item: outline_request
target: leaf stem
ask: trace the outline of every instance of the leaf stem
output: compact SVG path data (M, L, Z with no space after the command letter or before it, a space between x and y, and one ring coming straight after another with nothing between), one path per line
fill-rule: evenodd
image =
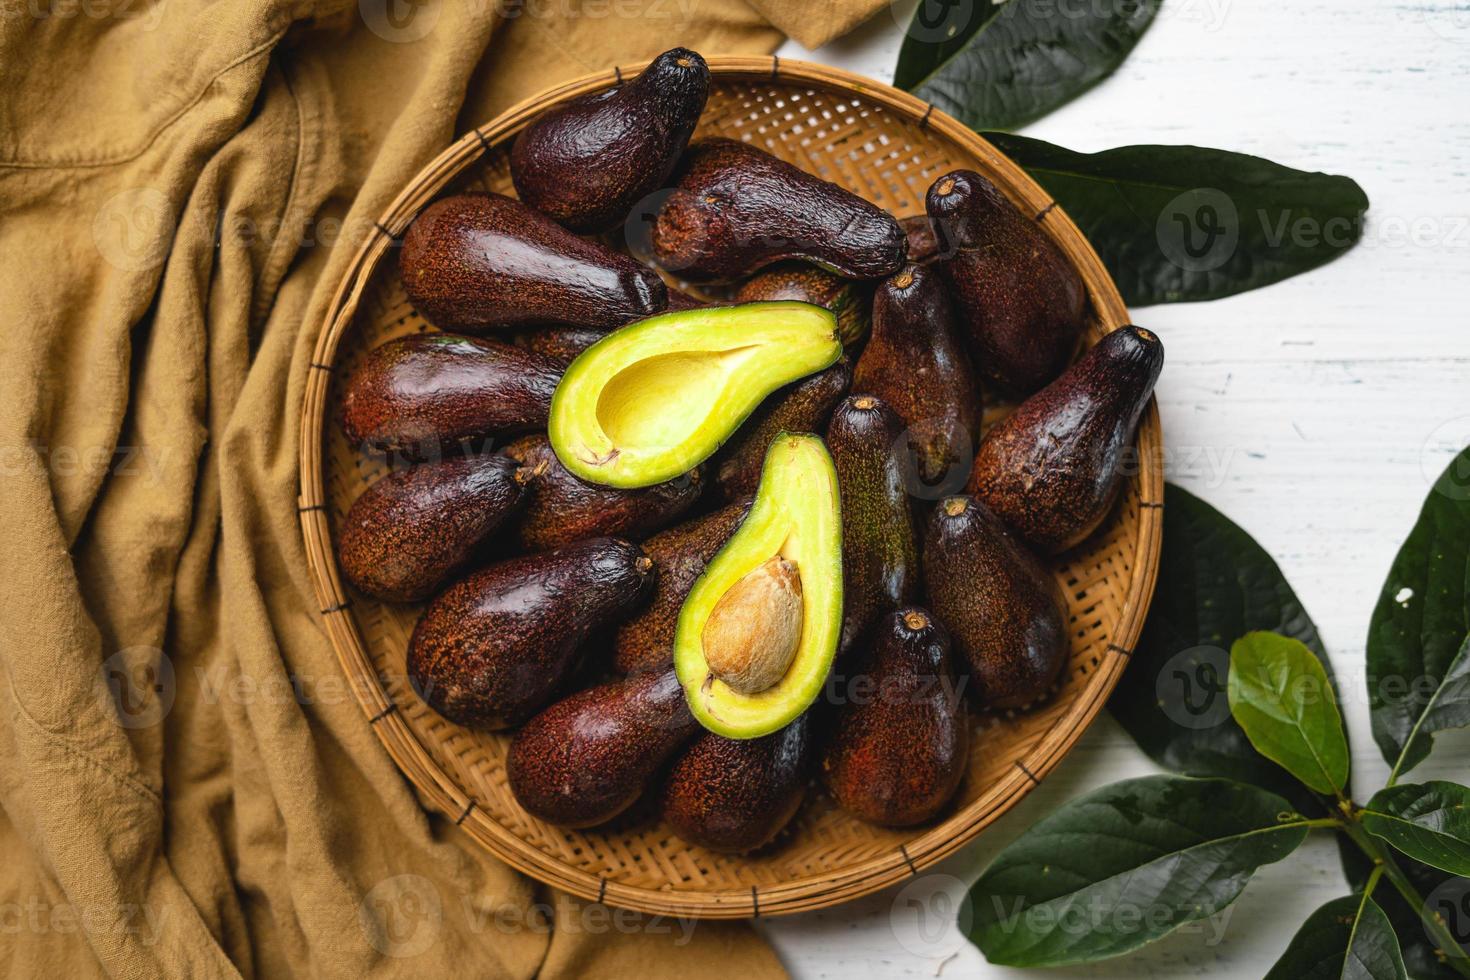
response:
M1341 829L1343 823L1340 819L1333 817L1326 817L1304 820L1293 825L1306 827L1310 829Z
M1345 819L1335 821L1340 828L1374 863L1374 869L1364 890L1376 883L1374 879L1379 876L1386 877L1423 922L1437 945L1446 965L1463 976L1470 977L1470 959L1460 952L1462 948L1451 933L1439 913L1427 908L1424 898L1402 870L1388 849L1364 829L1358 819L1355 811L1350 811Z

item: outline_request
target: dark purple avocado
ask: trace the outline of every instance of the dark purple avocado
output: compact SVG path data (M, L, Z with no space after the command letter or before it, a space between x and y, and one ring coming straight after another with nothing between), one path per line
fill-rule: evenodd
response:
M956 170L939 178L927 192L926 204L941 254L935 266L947 280L970 352L981 375L1011 397L1022 398L1042 388L1063 370L1075 349L1085 322L1086 291L1079 273L1032 216L1024 215L991 183L973 170Z
M559 826L572 828L593 826L608 821L633 804L671 756L701 728L689 710L683 689L672 669L635 676L575 693L532 718L513 739L506 764L511 790L522 807L533 816Z
M441 198L422 211L405 233L400 256L400 273L406 293L416 309L442 330L473 332L547 324L558 324L611 329L665 310L668 301L666 284L656 274L629 257L598 242L576 236L525 204L502 195L475 193Z
M895 220L883 210L831 182L820 179L752 145L723 138L711 138L692 145L674 187L653 218L650 242L655 261L662 267L690 281L729 281L786 258L806 260L848 278L871 279L893 274L903 263L908 241Z
M812 745L808 715L802 715L779 731L756 739L734 740L711 733L704 734L674 762L665 784L661 804L662 817L680 838L707 849L728 853L747 853L769 844L797 813L805 794Z
M479 454L422 464L384 476L357 498L339 525L337 539L339 564L347 580L361 592L390 602L412 602L426 598L452 573L471 560L478 547L512 514L521 500L528 473L508 457L497 454Z
M518 725L553 698L576 663L579 649L592 632L605 628L644 597L655 575L652 561L636 545L612 538L593 538L541 553L509 559L482 568L443 591L430 603L413 632L408 651L408 671L415 688L428 703L449 720L468 726L493 730Z
M522 437L501 450L530 470L527 499L511 529L516 542L523 550L541 550L596 536L612 536L640 540L677 521L698 500L705 485L701 469L664 483L637 489L621 489L589 483L570 473L561 463L544 434Z
M970 732L964 700L949 663L950 647L947 633L929 613L914 606L884 616L875 631L872 649L842 689L835 725L823 754L821 775L841 807L864 821L897 828L922 823L936 816L954 795L966 771Z
M343 426L350 441L362 448L403 453L416 458L432 458L440 451L468 438L546 427L551 399L565 366L551 357L496 341L452 334L424 333L391 341L370 351L348 378L344 396Z
M941 501L930 515L924 542L925 586L933 612L948 629L958 658L969 668L970 690L987 708L1022 708L1046 695L1059 676L1070 654L1069 618L1066 604L1055 579L996 516L970 496L953 496Z
M684 150L706 103L710 74L702 56L686 48L674 48L658 56L635 78L625 84L575 99L540 115L515 139L509 168L520 199L565 226L577 232L605 232L623 222L638 202L664 185Z
M967 489L1041 552L1051 555L1081 543L1104 521L1116 501L1124 477L1138 467L1132 448L1138 425L1163 367L1164 349L1156 334L1142 328L1128 325L1109 334L1050 385L1021 404L1010 416L993 426L978 448Z

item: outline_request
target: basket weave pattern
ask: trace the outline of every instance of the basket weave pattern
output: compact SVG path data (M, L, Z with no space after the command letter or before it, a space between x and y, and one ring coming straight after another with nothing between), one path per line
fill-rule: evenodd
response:
M427 804L440 810L497 855L531 875L585 897L635 909L702 917L780 914L828 906L892 884L953 852L1015 803L1056 765L1102 706L1139 634L1157 570L1162 493L1159 420L1151 406L1139 435L1140 472L1127 481L1123 499L1105 529L1053 567L1071 607L1073 652L1059 694L1032 712L977 717L968 773L947 819L907 831L886 831L847 817L817 787L777 843L754 856L731 858L680 841L642 804L609 826L590 831L564 831L527 816L510 795L504 765L509 737L468 731L443 719L414 695L405 677L404 654L420 607L391 606L346 591L335 564L332 531L353 500L388 468L348 446L339 425L343 381L366 351L396 336L432 329L408 304L398 279L394 241L420 209L445 191L481 189L513 194L506 161L510 137L550 103L606 87L641 66L626 67L569 84L523 104L457 142L423 171L390 208L340 286L317 346L303 414L301 519L327 629L372 726ZM711 58L712 92L697 134L745 139L900 216L922 212L924 193L938 175L957 166L978 169L1036 218L1078 267L1089 287L1092 319L1087 342L1127 322L1126 310L1101 265L1077 230L1036 185L969 130L910 96L835 69L766 58Z

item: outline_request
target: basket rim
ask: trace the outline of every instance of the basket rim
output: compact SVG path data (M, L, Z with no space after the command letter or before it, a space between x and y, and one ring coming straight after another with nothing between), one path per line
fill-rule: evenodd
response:
M881 857L868 858L841 872L803 875L778 884L738 889L685 891L628 885L572 867L522 840L483 811L432 757L405 719L368 653L338 571L329 526L323 450L331 376L339 343L347 332L378 262L420 209L469 166L551 104L617 84L649 63L644 60L584 75L531 96L460 137L419 171L375 221L375 231L357 249L326 310L308 369L300 421L298 509L311 578L327 634L365 716L396 765L425 798L484 847L522 873L585 899L648 913L715 919L772 916L825 908L875 892L915 875L958 850L1010 809L1060 763L1100 711L1117 682L1140 635L1156 584L1162 536L1163 481L1161 421L1152 398L1138 431L1140 512L1132 572L1117 626L1104 657L1027 758L977 798ZM1104 265L1072 221L1039 185L970 128L917 97L844 69L772 56L706 56L712 77L796 83L851 92L947 138L986 163L1006 192L1030 205L1085 280L1093 309L1105 333L1130 323L1127 310Z

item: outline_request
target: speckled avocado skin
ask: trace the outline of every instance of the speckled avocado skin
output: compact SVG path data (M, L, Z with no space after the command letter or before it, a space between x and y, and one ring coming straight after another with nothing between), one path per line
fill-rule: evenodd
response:
M779 432L819 432L825 427L834 407L848 391L852 376L850 363L845 356L826 370L786 386L769 396L716 455L712 466L720 498L729 501L742 499L753 495L759 483L765 456L771 442Z
M636 801L668 759L701 728L688 709L683 689L673 670L643 674L573 694L532 718L512 740L507 762L508 782L519 804L533 816L559 826L572 828L594 826L610 820Z
M908 440L919 479L930 488L951 482L950 491L958 489L979 434L982 407L980 391L971 362L959 343L951 304L934 269L912 264L878 285L874 298L872 334L854 370L853 392L879 396L895 411L908 429Z
M909 493L900 457L904 426L894 411L875 396L849 396L835 409L827 430L827 443L836 470L841 500L843 563L843 623L839 652L847 652L880 615L916 600L920 575L919 555Z
M349 377L344 394L343 425L348 438L358 447L406 453L412 457L430 456L465 438L545 427L552 397L565 366L553 359L503 343L453 334L425 333L391 341L370 351Z
M908 606L880 619L871 650L856 674L850 677L822 758L822 778L840 805L853 815L873 824L897 827L920 824L938 815L955 793L965 773L970 744L970 732L964 699L949 663L949 637L929 612Z
M890 275L902 265L908 242L894 219L881 209L830 182L824 181L751 145L715 137L692 145L672 191L654 218L650 239L654 258L665 269L691 281L729 281L788 258L806 260L850 278L867 279Z
M992 183L973 171L958 170L939 178L927 193L926 205L943 259L935 264L944 275L955 298L963 332L976 365L986 379L1011 397L1024 397L1040 389L1060 373L1074 351L1083 326L1086 292L1078 273L1032 217L1021 214Z
M478 546L512 513L522 497L525 473L516 462L500 454L481 454L426 463L392 473L371 485L353 504L339 526L337 537L339 564L348 581L361 592L390 602L413 602L427 597L453 572L470 560Z
M970 496L954 496L941 501L930 515L924 541L924 571L926 591L935 614L948 629L956 652L971 674L970 692L987 707L999 709L1024 707L1045 695L1058 677L1070 653L1067 607L1053 575L1021 544L995 515Z
M662 817L679 837L690 843L723 853L745 853L764 847L776 837L798 811L805 794L812 746L807 715L803 715L781 730L756 739L734 740L711 733L703 734L675 761L666 780L661 802Z
M526 436L504 447L502 451L532 472L526 502L511 530L520 548L529 551L548 549L589 537L608 535L640 540L673 523L698 500L705 482L699 469L674 480L646 488L627 490L586 483L570 473L560 462L545 435Z
M579 647L593 631L607 627L615 617L631 608L646 594L655 574L652 563L635 544L608 538L595 538L539 554L515 558L489 565L446 589L430 603L413 631L408 650L408 674L423 698L443 716L462 725L493 730L518 725L550 700L573 667Z
M871 315L870 289L865 284L846 279L813 265L802 262L783 262L765 269L741 285L733 297L737 303L764 301L796 301L807 302L830 310L836 317L838 335L843 344L849 347L861 344L869 332Z
M614 668L624 675L672 667L674 635L680 610L691 589L710 561L743 522L751 502L747 500L730 505L691 521L668 529L646 540L643 545L645 552L654 560L658 575L652 598L645 608L619 626L614 641Z
M593 328L579 327L553 327L533 329L519 333L515 339L515 345L547 358L564 368L586 349L607 336L607 332Z
M441 329L467 332L554 323L610 329L664 310L667 303L667 288L658 276L629 257L592 240L580 238L515 199L493 194L464 194L437 200L420 214L405 233L400 256L400 272L404 287L415 308Z
M600 328L552 325L523 330L516 334L514 342L517 346L548 358L564 368L585 350L605 337L610 331ZM677 290L669 289L667 312L672 312L697 308L710 305Z
M510 156L510 171L520 199L568 228L581 232L603 232L620 224L640 200L663 186L685 149L707 99L710 73L702 57L689 49L676 48L659 55L632 82L579 98L539 115L517 137Z
M1163 366L1163 346L1154 333L1129 325L1109 334L1053 383L1021 404L1012 414L991 428L978 449L967 489L1043 553L1057 553L1081 543L1101 524L1115 503L1124 475L1137 469L1132 447L1137 427Z

